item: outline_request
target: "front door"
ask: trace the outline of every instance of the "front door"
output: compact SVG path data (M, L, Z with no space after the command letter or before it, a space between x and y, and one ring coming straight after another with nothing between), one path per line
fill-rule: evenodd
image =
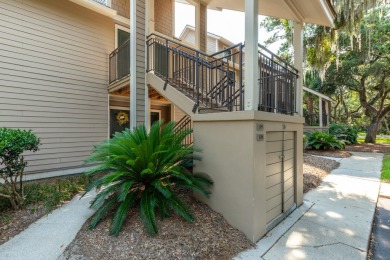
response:
M115 133L118 132L122 132L127 128L129 128L129 112L128 110L124 110L110 109L110 137L112 138Z
M159 110L151 110L150 115L150 126L154 125L152 124L154 123L160 120L161 120L161 111Z

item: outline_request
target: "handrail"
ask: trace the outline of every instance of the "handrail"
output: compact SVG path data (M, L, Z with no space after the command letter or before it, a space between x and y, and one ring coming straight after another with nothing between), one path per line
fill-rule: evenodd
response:
M163 39L178 45L179 46L183 47L200 54L204 56L209 57L211 58L215 56L223 53L227 51L227 50L234 49L244 44L240 43L239 43L228 48L211 54L208 54L202 51L181 43L175 40L173 40L167 37L154 33L151 33L147 38L147 40L153 36Z
M109 83L111 84L118 81L123 78L129 75L130 75L130 50L129 52L130 39L128 39L122 44L112 52L110 53L109 58L110 69L109 78Z
M191 130L192 128L192 124L191 117L187 115L174 124L174 131L175 133L179 133L184 130ZM191 132L188 136L187 135L183 141L183 145L189 145L193 143L193 135Z
M276 54L267 49L266 47L260 44L258 44L258 47L263 50L267 52L272 56L270 57L274 57L278 59L283 63L294 70L296 73L297 74L298 74L298 70L282 58ZM282 65L281 63L280 65Z
M237 44L226 49L210 54L201 51L176 41L160 35L153 33L147 37L147 71L152 71L165 81L164 90L168 85L168 83L192 99L195 103L193 111L195 112L198 107L209 109L218 109L221 111L243 110L243 84L242 73L235 73L242 70L242 54L243 48L242 44ZM238 91L241 94L237 97L231 95ZM233 75L224 81L223 78L231 74ZM218 93L218 95L209 95L214 93Z
M115 49L109 54L110 58L113 54L114 56L117 51L118 53L118 50L122 49L127 45L129 45L130 41L130 39L127 40Z

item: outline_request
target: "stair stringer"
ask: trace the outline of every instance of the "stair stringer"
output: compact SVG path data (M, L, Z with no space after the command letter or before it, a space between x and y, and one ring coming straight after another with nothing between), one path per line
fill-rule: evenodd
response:
M193 110L195 102L192 100L184 94L168 83L168 84L164 91L164 85L166 85L166 82L151 72L148 72L146 76L146 81L147 85L151 86L165 98L172 102L174 104L178 107L184 112L188 115L190 116L194 114Z

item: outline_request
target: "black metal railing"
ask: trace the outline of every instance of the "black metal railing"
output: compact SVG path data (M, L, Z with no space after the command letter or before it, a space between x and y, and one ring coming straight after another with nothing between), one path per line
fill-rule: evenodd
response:
M185 130L187 131L191 129L192 129L192 124L191 117L187 115L182 118L182 119L175 123L174 128L175 133L179 133ZM183 142L184 145L189 145L193 143L193 133L192 133L188 135L187 135Z
M295 105L298 71L280 57L271 52L261 45L259 45L259 104L258 109L262 111L286 114L292 115L296 112Z
M244 89L243 88L242 65L243 45L240 44L230 47L228 52L224 50L210 55L162 36L151 34L147 40L147 71L152 71L166 82L165 87L168 83L192 99L195 103L194 108L194 112L198 109L212 109L220 111L234 111L243 110Z
M305 123L306 126L319 126L320 124L320 118L318 113L304 113ZM328 120L328 114L324 113L322 115L322 125L323 127L327 127L329 123Z
M130 74L130 39L129 39L116 49L109 55L110 72L109 73L109 83L111 84L122 79Z
M151 71L166 82L164 88L170 84L193 100L195 104L193 111L239 111L244 110L244 72L243 58L244 44L238 44L213 54L207 54L178 42L156 34L150 34L147 39L147 72ZM298 71L284 60L259 44L258 62L259 74L259 99L258 110L292 115L297 112L295 106ZM128 40L110 54L110 84L114 83L130 74L130 41Z

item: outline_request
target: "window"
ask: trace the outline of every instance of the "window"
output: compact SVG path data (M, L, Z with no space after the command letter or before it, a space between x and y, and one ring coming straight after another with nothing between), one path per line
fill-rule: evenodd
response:
M115 47L117 48L127 41L130 37L130 32L129 28L124 27L119 25L115 25L115 32L116 38Z

